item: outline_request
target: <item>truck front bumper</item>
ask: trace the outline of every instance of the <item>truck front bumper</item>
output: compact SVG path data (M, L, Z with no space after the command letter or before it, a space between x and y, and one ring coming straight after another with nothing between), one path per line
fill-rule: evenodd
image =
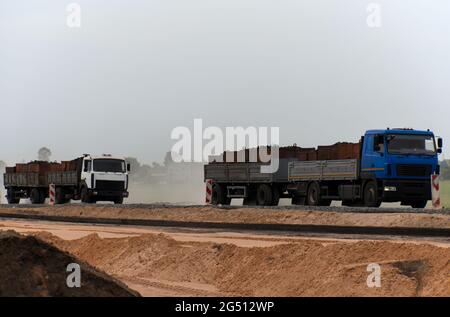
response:
M383 202L396 202L400 201L405 203L417 201L431 200L431 180L383 180Z
M91 195L95 197L122 197L126 198L129 196L129 192L127 191L116 191L98 190L91 190Z

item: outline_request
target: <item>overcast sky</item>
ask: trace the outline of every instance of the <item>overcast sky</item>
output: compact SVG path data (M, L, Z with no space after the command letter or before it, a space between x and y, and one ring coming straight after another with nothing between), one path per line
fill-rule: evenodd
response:
M160 161L175 142L169 138L173 128L179 126L193 127L193 118L203 118L205 126L279 126L282 144L314 145L357 140L366 129L392 127L430 128L450 143L450 0L400 0L378 1L350 0L238 0L80 1L82 28L69 28L66 23L68 1L0 0L0 133L1 137L0 158L8 162L34 159L40 146L48 146L53 152L52 160L71 159L83 153L109 153L136 157L142 162ZM372 1L381 5L381 28L370 28L367 24L367 7Z

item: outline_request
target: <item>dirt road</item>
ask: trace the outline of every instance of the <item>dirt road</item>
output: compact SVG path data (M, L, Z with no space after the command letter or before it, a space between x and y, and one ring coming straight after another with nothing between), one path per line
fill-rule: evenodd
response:
M359 295L450 296L450 242L421 239L412 241L395 238L375 240L369 240L363 237L301 237L228 232L214 232L203 230L183 230L151 228L81 225L27 221L1 220L0 230L12 229L21 233L36 235L119 279L145 296L222 296L233 295L256 296L305 296L309 295L354 296ZM366 281L368 276L367 267L371 262L381 265L382 283L380 288L368 288Z

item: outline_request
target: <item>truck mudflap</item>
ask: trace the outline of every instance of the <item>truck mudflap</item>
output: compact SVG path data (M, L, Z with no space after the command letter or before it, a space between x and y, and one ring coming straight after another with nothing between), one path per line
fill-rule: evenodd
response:
M411 202L418 201L427 201L432 199L431 188L431 180L384 180L383 183L383 202L396 202L400 201L407 204Z

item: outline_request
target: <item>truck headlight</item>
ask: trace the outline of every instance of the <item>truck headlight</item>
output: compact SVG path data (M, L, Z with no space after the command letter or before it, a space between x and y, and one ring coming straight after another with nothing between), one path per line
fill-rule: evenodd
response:
M394 186L385 186L384 189L384 191L389 192L396 192L397 190L398 189Z

